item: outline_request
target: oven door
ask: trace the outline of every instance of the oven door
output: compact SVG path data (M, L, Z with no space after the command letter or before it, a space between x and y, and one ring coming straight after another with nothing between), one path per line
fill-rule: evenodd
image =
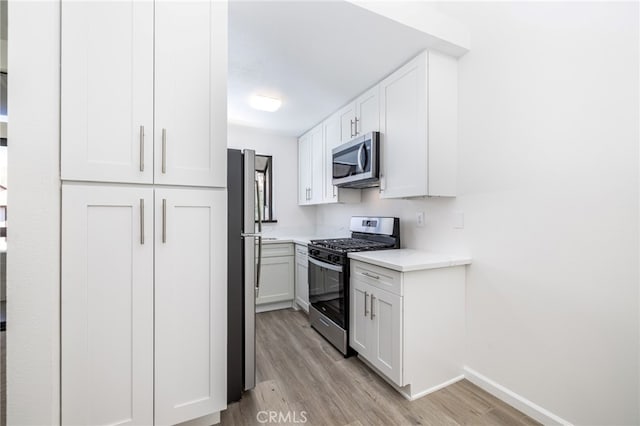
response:
M309 294L309 302L320 312L340 326L346 329L346 309L345 290L346 266L333 264L309 257L308 272Z

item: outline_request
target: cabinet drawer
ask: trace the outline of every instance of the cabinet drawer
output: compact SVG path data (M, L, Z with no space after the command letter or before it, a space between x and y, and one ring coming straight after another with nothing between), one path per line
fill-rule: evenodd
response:
M296 262L300 263L304 263L306 264L308 260L308 251L307 246L296 244L295 247L295 252Z
M269 243L267 244L263 243L262 248L262 257L264 258L268 257L289 256L293 256L294 254L293 245L290 243Z
M358 261L352 260L351 263L351 278L367 283L373 286L390 292L394 294L402 296L402 276L400 272Z

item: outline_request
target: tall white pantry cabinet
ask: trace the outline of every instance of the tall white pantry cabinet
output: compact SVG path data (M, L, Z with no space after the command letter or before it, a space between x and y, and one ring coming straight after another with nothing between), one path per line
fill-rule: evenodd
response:
M154 1L84 2L63 0L61 8L61 175L62 181L61 408L62 424L172 425L200 418L212 419L226 407L226 144L227 2L217 1Z

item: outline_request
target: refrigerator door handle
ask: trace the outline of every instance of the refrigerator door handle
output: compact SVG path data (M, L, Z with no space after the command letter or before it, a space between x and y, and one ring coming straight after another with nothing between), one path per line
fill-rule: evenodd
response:
M262 243L263 245L262 236L262 212L260 199L259 184L257 180L255 180L255 190L257 206L258 224L258 253L257 260L256 283L256 300L259 296L260 283L262 260Z
M243 238L256 237L254 238L262 237L262 234L260 233L241 233L241 237Z

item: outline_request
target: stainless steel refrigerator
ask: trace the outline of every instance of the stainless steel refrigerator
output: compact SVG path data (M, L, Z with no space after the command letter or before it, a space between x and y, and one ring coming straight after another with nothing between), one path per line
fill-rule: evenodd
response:
M255 301L260 279L262 243L260 209L256 210L257 195L255 175L255 151L228 149L228 179L227 183L228 193L228 357L227 398L229 403L240 399L243 392L255 387Z

